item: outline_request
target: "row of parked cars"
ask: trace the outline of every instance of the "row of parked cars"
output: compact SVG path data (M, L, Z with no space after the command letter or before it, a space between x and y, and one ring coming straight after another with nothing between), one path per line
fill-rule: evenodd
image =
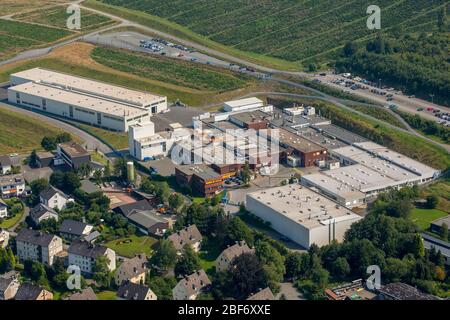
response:
M158 38L153 38L152 41L154 42L163 44L163 45L178 49L189 53L194 53L195 51L194 49L190 48L177 44L172 43L164 39Z

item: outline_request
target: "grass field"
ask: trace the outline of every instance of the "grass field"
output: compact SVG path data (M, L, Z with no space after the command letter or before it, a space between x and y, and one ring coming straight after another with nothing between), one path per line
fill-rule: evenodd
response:
M44 136L55 136L63 131L49 124L35 118L11 111L0 107L0 154L8 154L13 152L20 153L30 152L34 149L41 149L41 141Z
M442 217L444 217L448 214L446 212L436 209L424 209L414 208L412 211L410 219L417 224L420 229L424 231L428 230L430 226L431 222Z
M0 228L7 229L12 227L15 226L22 217L24 213L24 212L20 213L15 215L17 216L11 217L13 218L6 219L1 223L0 224Z
M100 138L104 141L111 145L115 150L120 150L128 148L128 137L126 133L120 132L116 132L87 125L79 123L74 124L95 136Z
M38 25L20 22L5 20L0 20L0 61L5 59L21 51L27 50L34 47L39 47L68 37L74 34L73 32L66 30Z
M87 0L89 6L106 9L129 19L134 15L139 22L163 31L230 53L235 53L271 64L282 66L282 60L292 63L283 65L290 68L294 65L298 68L312 61L324 62L348 41L364 41L377 33L368 29L366 23L368 16L365 12L370 3L364 0L269 0L258 1L238 0L192 0L188 1L172 0L149 0L137 1L115 0ZM376 3L382 10L382 24L383 32L393 32L401 26L404 30L425 31L435 30L437 21L436 9L442 7L448 1L442 0L381 0Z
M67 5L62 6L55 6L51 8L39 9L18 14L12 16L12 19L24 22L44 25L63 29L67 29L67 20L69 16L66 11ZM84 9L80 11L81 17L81 29L75 31L80 32L85 32L109 25L114 23L114 21L106 16L100 15Z
M131 258L140 253L144 253L148 256L151 256L152 252L153 252L152 247L156 242L156 239L148 236L138 236L134 235L129 237L117 239L106 243L106 247L113 249L118 255L126 257Z
M97 298L100 300L115 300L117 299L116 292L112 291L104 291L97 293Z
M60 4L67 3L67 0L33 0L33 6L30 6L30 0L2 0L1 3L2 7L1 8L1 15L7 15L27 11L32 10L37 7L41 8L55 5Z
M209 275L212 276L215 272L215 261L220 254L222 250L218 247L214 241L209 241L207 240L202 243L202 247L200 252L199 255L201 268Z
M424 197L430 194L433 194L439 197L439 202L437 208L450 214L450 179L448 178L446 179L441 179L431 184L426 186L423 191L423 195Z

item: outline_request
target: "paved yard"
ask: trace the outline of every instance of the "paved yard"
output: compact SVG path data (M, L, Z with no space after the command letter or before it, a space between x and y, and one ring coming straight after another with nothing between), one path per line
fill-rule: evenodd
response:
M286 283L281 283L280 286L280 292L276 295L276 299L280 299L281 295L285 296L287 300L305 300L302 294L299 292L297 290L293 285L293 284L288 282Z

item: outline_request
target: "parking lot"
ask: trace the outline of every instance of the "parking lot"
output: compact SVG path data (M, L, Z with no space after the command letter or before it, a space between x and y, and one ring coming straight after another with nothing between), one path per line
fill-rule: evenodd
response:
M449 114L450 108L430 103L430 102L419 99L414 96L407 96L402 92L389 87L384 86L382 80L377 83L368 81L365 79L348 75L328 73L321 73L310 76L314 82L323 83L340 90L366 98L385 106L394 106L400 110L415 114L417 114L426 119L440 122L445 125L447 121L450 123L450 120L446 120L440 118L436 116L437 112L444 115ZM446 122L442 123L442 119Z

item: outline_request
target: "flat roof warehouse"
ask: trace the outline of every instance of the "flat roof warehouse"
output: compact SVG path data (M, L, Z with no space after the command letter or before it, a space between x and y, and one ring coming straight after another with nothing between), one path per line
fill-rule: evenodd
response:
M311 229L325 225L334 219L337 221L342 221L346 220L359 219L360 217L347 208L339 205L335 202L308 188L297 185L288 185L286 186L269 189L247 194L247 196L260 202L276 211L280 214L288 218L293 222L301 225L308 229Z
M41 97L42 98L55 101L69 104L93 111L98 111L107 114L113 115L121 118L148 113L145 109L108 100L71 91L46 84L29 82L22 84L13 87L14 91Z
M46 82L78 90L82 93L86 94L91 93L103 98L113 98L119 102L132 104L139 107L145 107L166 98L165 97L145 92L129 89L115 85L108 84L103 82L88 79L59 72L57 72L41 68L35 68L23 71L11 75L11 81L13 85L23 83L24 81L31 82Z

